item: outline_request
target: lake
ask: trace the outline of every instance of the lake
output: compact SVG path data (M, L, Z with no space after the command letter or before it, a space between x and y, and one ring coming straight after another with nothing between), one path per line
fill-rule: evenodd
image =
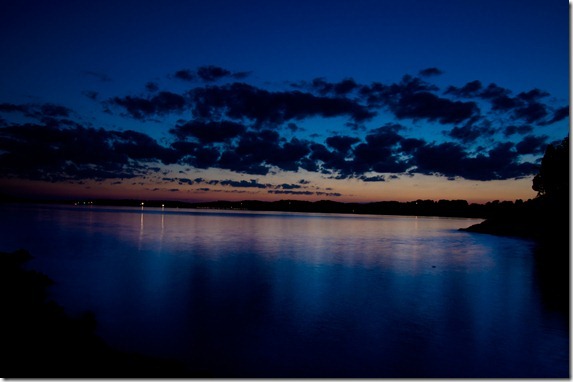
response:
M457 231L480 220L452 218L310 214L297 213L68 206L0 205L0 250L9 251L26 247L34 257L26 266L45 273L57 282L51 289L53 298L74 315L89 310L96 314L99 334L111 345L123 350L179 360L191 370L205 371L216 377L444 377L569 377L569 330L568 301L560 301L552 275L539 271L537 247L533 241Z

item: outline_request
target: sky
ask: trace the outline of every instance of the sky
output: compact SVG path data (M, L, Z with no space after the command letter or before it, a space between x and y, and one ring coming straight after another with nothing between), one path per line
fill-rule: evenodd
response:
M331 200L350 202L462 199L479 203L495 200L525 200L536 196L530 185L547 145L564 139L569 131L569 4L562 0L320 1L316 0L262 1L20 1L0 4L0 124L0 186L3 193L20 196L67 199L114 198L195 201L228 200Z

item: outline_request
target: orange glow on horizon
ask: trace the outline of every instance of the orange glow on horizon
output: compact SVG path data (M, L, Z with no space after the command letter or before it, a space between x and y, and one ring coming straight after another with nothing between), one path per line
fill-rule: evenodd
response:
M405 202L419 200L461 199L473 203L484 203L495 200L508 201L533 199L537 194L531 188L531 178L516 180L494 181L483 182L463 180L448 181L444 178L418 175L379 182L363 182L355 179L349 180L322 179L314 175L313 180L297 189L287 190L276 193L276 186L270 186L282 183L296 184L301 178L301 174L292 174L288 177L270 177L259 181L268 185L268 188L232 187L218 185L207 187L199 185L183 185L173 184L161 185L132 182L128 184L113 184L109 181L105 182L59 183L11 179L3 179L0 184L6 194L19 197L55 199L63 200L86 199L123 199L146 200L166 200L188 202L202 202L224 200L231 201L250 200L273 201L285 199L314 201L327 200L363 203L381 201L394 201ZM299 194L295 192L305 192L310 194ZM311 178L305 175L305 179Z

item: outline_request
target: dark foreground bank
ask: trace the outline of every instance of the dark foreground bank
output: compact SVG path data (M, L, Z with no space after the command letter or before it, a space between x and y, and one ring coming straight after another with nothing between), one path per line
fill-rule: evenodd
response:
M545 242L553 242L558 241L560 245L567 244L569 237L569 207L568 200L558 199L547 197L541 197L529 201L520 209L515 209L506 213L498 213L494 214L481 223L473 225L467 228L461 229L462 231L483 233L506 236L514 236L532 239Z
M567 137L558 144L547 146L538 174L533 179L532 189L538 192L538 196L534 199L521 204L519 209L511 211L497 211L480 224L475 225L463 230L473 232L509 236L517 236L537 240L546 248L552 247L561 249L569 247L570 202L569 198L570 182L569 176L570 172L569 138Z
M94 315L88 312L79 317L69 317L61 306L48 298L48 287L54 283L46 275L23 268L23 264L32 257L27 251L20 250L10 253L0 252L0 258L3 295L3 312L2 339L4 351L2 372L6 378L158 378L181 377L204 377L204 375L190 373L181 365L174 361L153 358L133 353L121 352L112 348L95 334L96 320Z

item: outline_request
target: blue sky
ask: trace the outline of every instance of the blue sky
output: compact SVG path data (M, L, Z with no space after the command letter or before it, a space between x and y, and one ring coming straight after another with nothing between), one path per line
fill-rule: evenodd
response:
M0 6L2 60L0 66L0 181L7 192L64 197L131 197L186 200L295 198L312 200L327 199L364 201L457 198L480 201L534 197L530 182L545 146L569 134L569 5L562 0L541 1L159 1L19 1Z

